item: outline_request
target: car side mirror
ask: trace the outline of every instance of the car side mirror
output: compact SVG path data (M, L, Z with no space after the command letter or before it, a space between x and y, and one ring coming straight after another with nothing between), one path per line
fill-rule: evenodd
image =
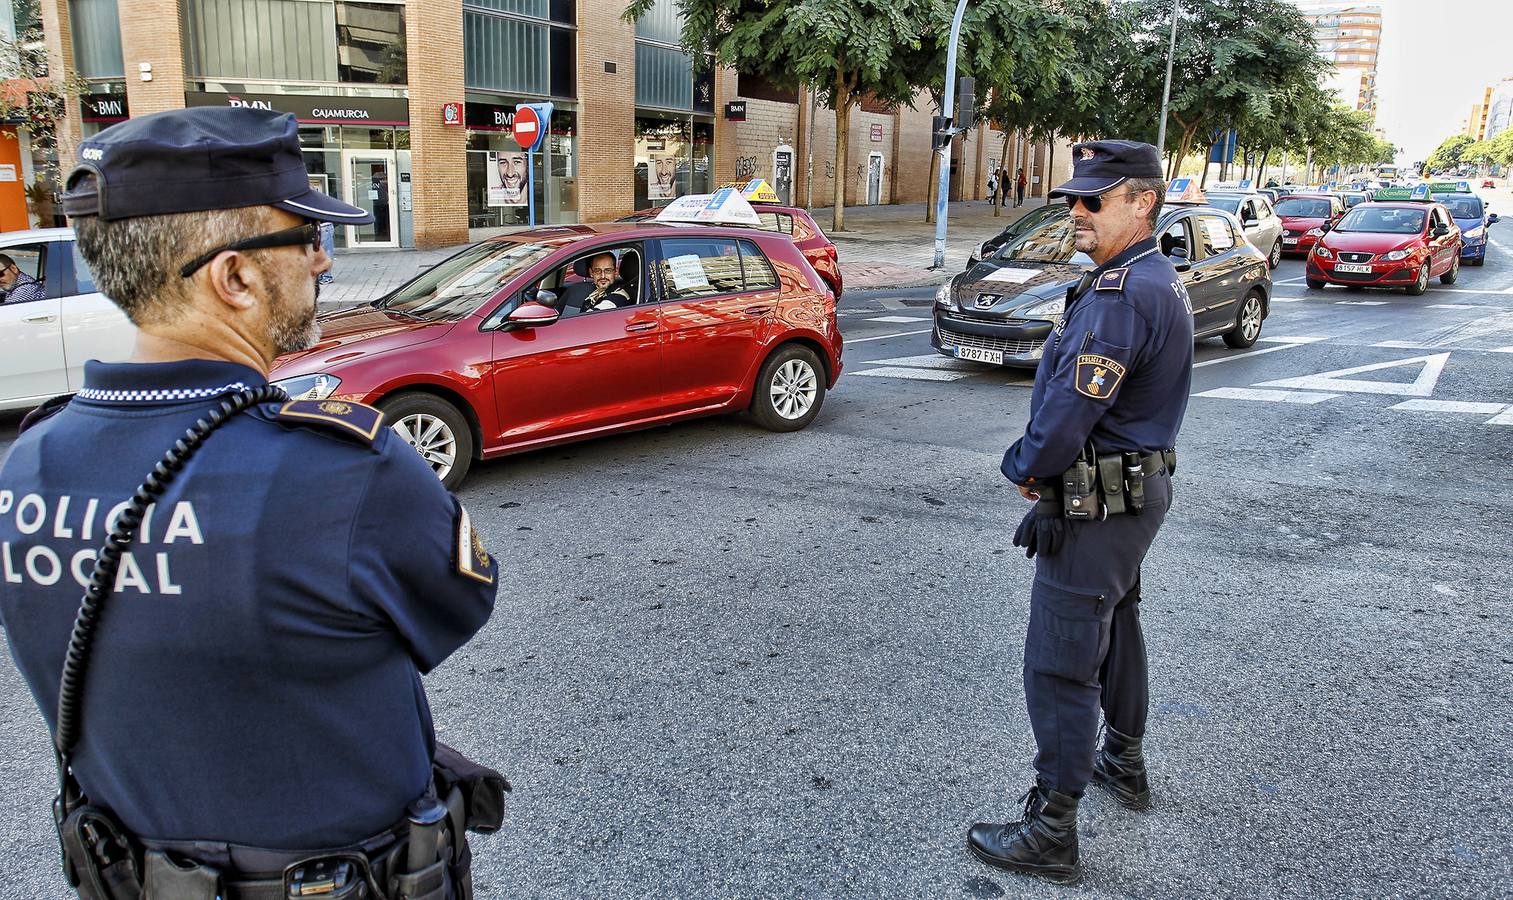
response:
M1436 237L1442 237L1449 234L1449 227L1442 225L1438 225L1434 227L1432 234Z
M1333 229L1335 223L1331 220L1323 223L1320 227L1321 232L1327 233Z
M555 323L561 316L561 310L550 304L554 304L557 298L553 292L545 290L538 290L534 298L523 303L508 315L505 324L506 329L518 329L544 327Z
M1499 222L1499 217L1496 213L1491 213L1488 217L1487 224L1493 224Z

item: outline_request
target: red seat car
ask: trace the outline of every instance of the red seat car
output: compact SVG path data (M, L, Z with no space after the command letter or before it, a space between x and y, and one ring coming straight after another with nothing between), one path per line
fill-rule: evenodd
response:
M1322 225L1335 223L1345 211L1343 200L1332 194L1319 194L1302 193L1289 195L1278 200L1274 210L1283 222L1283 255L1307 255L1323 232Z
M842 277L838 264L838 250L805 209L753 201L751 205L762 221L760 229L788 235L814 268L826 280L838 301L842 292ZM625 222L651 221L659 211L653 209L639 211L618 221Z
M841 372L842 343L833 293L787 236L751 228L649 224L547 227L493 238L460 251L374 303L322 316L322 339L314 348L277 359L271 376L293 396L309 399L354 400L383 408L387 423L421 452L449 488L458 486L474 460L698 416L748 410L759 424L777 431L799 430L813 420Z
M1442 204L1418 201L1366 202L1355 207L1324 235L1308 258L1305 275L1308 288L1321 288L1328 284L1343 284L1355 289L1366 287L1404 287L1409 295L1421 295L1427 290L1430 278L1438 276L1443 284L1454 284L1459 274L1462 238L1460 230Z

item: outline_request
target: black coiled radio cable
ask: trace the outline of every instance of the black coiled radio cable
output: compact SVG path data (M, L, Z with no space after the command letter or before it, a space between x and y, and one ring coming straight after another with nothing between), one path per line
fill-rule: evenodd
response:
M70 754L79 734L84 690L92 646L107 599L112 593L122 554L132 541L150 505L157 500L213 431L241 412L256 404L289 399L281 387L262 385L231 394L185 432L137 488L123 513L119 516L97 558L72 628L59 688L54 745L60 792L54 806L54 816L61 833L63 823L81 798L81 791L72 776Z

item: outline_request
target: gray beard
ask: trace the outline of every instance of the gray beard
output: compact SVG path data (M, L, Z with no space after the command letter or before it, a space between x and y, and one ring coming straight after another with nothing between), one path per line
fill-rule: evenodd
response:
M320 339L321 328L316 319L316 302L305 308L291 308L280 284L270 285L270 301L277 312L270 325L271 337L278 355L306 350L315 345ZM316 281L314 298L318 301L319 285Z

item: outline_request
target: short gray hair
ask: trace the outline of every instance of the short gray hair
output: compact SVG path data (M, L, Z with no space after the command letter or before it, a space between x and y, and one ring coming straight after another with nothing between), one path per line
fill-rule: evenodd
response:
M240 208L107 220L95 216L79 217L73 221L78 249L92 271L96 284L137 326L167 322L176 318L175 302L186 298L187 281L178 274L182 264L217 246L254 235L265 229L269 211L264 207Z
M1160 178L1130 178L1127 183L1132 194L1150 191L1156 192L1156 200L1149 215L1149 224L1153 232L1157 224L1161 213L1162 202L1166 189L1166 183Z

